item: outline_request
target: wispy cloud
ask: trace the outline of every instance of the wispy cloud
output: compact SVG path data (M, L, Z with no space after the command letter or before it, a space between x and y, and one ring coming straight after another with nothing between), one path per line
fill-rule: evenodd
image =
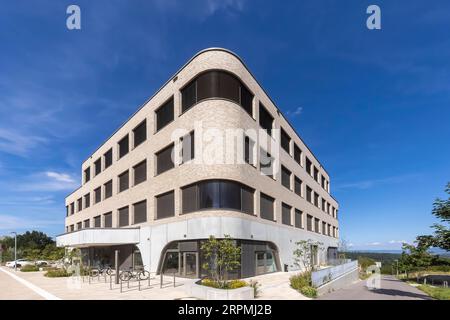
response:
M19 217L11 215L0 214L0 230L18 230L33 229L40 228L57 225L61 225L61 219L50 220L46 220L34 219L33 217L27 218Z
M303 111L303 107L298 107L292 110L288 110L286 113L287 116L292 117L299 116Z
M405 174L407 175L402 175L376 179L371 179L365 180L346 183L337 183L335 187L336 190L347 189L358 189L363 190L382 185L391 184L401 183L418 177L420 174Z
M62 173L51 171L44 172L38 173L28 177L18 184L15 191L39 191L43 192L60 191L66 191L76 189L79 185L76 178L66 173Z
M31 151L40 145L45 144L48 140L43 137L21 133L15 130L11 130L0 128L0 150L7 153L20 156L25 156Z

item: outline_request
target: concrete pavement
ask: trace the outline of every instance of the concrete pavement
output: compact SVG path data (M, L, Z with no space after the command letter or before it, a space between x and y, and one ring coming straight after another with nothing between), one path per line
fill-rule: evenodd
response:
M16 280L12 277L6 273L0 271L0 300L40 300L44 299L44 298L32 290ZM19 273L20 271L16 272Z
M433 299L418 289L391 276L382 275L380 285L381 283L380 289L370 290L366 287L366 281L359 281L342 289L324 295L319 297L318 300L431 300Z

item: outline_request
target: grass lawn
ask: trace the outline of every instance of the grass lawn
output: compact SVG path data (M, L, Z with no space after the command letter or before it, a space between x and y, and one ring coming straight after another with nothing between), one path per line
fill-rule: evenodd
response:
M428 285L421 285L417 286L417 288L426 293L433 298L440 300L450 300L450 288L436 287Z

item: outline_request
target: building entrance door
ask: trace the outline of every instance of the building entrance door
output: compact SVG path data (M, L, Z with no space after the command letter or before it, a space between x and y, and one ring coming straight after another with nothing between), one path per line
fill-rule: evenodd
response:
M183 268L182 272L183 276L190 278L196 278L198 275L198 253L196 252L183 252Z
M275 254L271 251L257 251L259 252L255 252L256 266L256 275L264 274L273 272L277 271L276 263L274 255Z

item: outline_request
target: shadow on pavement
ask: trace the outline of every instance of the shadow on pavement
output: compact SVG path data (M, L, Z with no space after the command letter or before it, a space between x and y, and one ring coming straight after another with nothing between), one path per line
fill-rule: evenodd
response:
M414 298L426 300L433 300L433 299L425 294L421 294L410 292L400 290L392 289L375 289L370 291L377 294L379 294L391 296L398 296Z

